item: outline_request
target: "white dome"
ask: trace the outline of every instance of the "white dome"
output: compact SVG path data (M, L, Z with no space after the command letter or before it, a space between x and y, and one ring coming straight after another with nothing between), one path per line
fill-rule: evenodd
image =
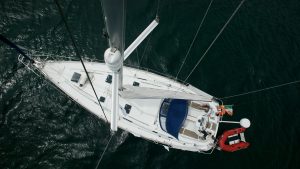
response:
M121 68L123 59L122 58L120 51L115 48L109 48L105 51L104 56L105 62L109 69L113 71L117 71Z
M246 118L242 118L240 121L240 125L245 128L249 128L251 124L250 120Z

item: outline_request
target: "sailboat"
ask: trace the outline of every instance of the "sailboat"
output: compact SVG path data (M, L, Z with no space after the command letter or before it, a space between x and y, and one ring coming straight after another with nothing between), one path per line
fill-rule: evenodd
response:
M48 80L56 87L84 108L101 119L110 123L110 128L112 132L116 132L118 128L127 131L135 136L163 145L167 149L171 148L196 152L206 152L214 150L218 145L218 129L224 114L228 111L218 99L190 84L182 83L176 80L148 71L126 66L123 63L143 40L156 28L159 23L159 19L157 16L136 39L125 49L125 9L124 1L116 0L101 0L106 28L106 35L108 38L109 47L104 53L104 58L105 62L73 61L29 59L31 63L28 63L28 58L20 54L19 61L25 64L32 69L36 70ZM244 119L242 125L244 129L251 125L248 120ZM226 138L230 137L227 133ZM233 135L237 134L233 131ZM245 142L245 138L241 141Z

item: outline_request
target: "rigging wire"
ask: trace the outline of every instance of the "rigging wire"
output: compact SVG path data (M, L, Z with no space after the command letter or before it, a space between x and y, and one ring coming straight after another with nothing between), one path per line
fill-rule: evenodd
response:
M193 39L185 56L183 63L182 63L178 72L176 76L176 80L183 67L183 65L184 65L187 58L194 43L203 24L204 21L207 15L212 3L214 0L211 0L209 5L202 19L200 24L199 25L197 29L196 34L195 34Z
M124 62L124 58L125 44L125 38L126 22L126 8L125 6L127 1L125 0L123 0L122 3L123 11L122 16L123 14L122 19L122 25L123 25L122 29L123 27L122 31L122 35L121 50L122 50L121 53L123 58L123 62Z
M148 47L152 34L150 34L146 43L146 45L144 49L143 53L139 62L138 61L138 66L139 68L141 64L145 54L148 48ZM160 0L157 0L156 15L157 20L159 17L160 2Z
M140 61L139 59L138 61L138 68L139 68L141 64L145 54L148 48L148 47L152 34L150 34L146 43L146 45L143 52ZM157 20L159 17L160 2L160 0L157 0L156 15ZM136 50L137 54L138 60L139 58L137 49L138 49L137 47Z
M202 60L206 55L215 42L219 37L224 30L235 15L238 11L242 5L245 1L246 0L242 0L235 10L227 21L216 36L212 42L201 57L196 64L192 70L189 74L184 81L185 82L186 82L196 68Z
M160 0L157 0L157 4L156 15L157 19L159 17L159 13L160 5Z
M63 13L62 9L58 2L58 0L54 0L57 7L59 11L61 17L63 21L69 35L71 39L76 55L80 60L81 63L88 78L89 82L90 83L97 100L99 105L106 120L106 122L108 122L107 118L104 112L104 110L101 104L97 94L91 80L89 75L82 58L81 57L73 36L71 32L71 30L70 30L65 17Z
M151 37L152 34L151 33L148 39L145 47L140 61L139 66L140 68L140 64L141 64L145 54L148 48L148 47Z
M137 62L138 60L138 65L140 65L139 55L138 52L138 48L135 49L136 54Z
M112 135L111 135L109 140L108 143L107 143L105 148L101 155L99 160L98 161L96 166L95 169L97 169L100 164L105 153L108 147L108 146L110 143L114 134L113 132Z
M293 84L300 83L300 80L295 80L297 81L287 82L289 83L284 83L282 84L269 87L268 87L261 89L256 90L248 92L237 94L229 96L226 96L219 99L227 99L237 97L246 95L260 92L276 88L285 86Z

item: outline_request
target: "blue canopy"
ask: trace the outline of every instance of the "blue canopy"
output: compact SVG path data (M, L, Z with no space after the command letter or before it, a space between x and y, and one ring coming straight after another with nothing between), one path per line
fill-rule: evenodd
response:
M178 134L187 116L188 112L188 102L187 100L175 99L171 99L173 100L169 100L169 104L166 116L166 124L165 122L167 132L176 138L178 138Z

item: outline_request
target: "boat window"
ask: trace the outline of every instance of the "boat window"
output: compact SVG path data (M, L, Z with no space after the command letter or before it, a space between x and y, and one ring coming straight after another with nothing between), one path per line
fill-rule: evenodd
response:
M169 107L170 103L168 102L164 102L162 105L160 113L161 116L167 116L167 114Z
M159 119L160 121L160 125L163 130L167 132L166 127L166 118L170 103L170 99L165 99L162 104L161 107L160 111L160 115Z
M168 131L166 129L166 117L160 117L160 123L161 127L164 131Z

